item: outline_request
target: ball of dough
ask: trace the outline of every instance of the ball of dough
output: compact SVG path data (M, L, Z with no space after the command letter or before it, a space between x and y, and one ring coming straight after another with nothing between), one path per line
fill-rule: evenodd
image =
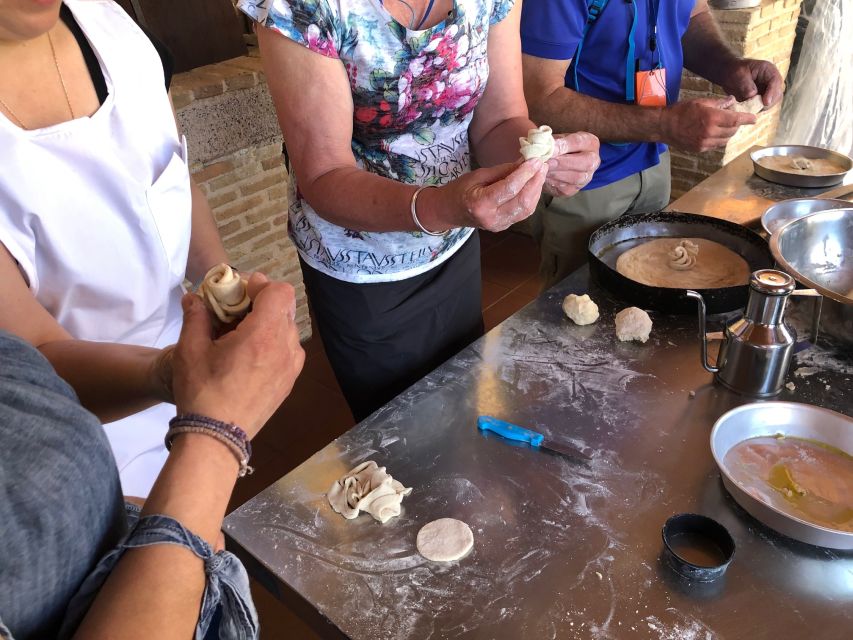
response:
M635 340L644 343L648 340L652 326L652 321L648 314L644 311L636 307L629 307L619 312L615 318L616 333L617 337L620 341L628 341Z
M569 294L562 303L562 307L566 315L575 323L579 325L587 325L595 322L599 316L598 306L591 299L587 293L580 296L573 294Z
M440 562L450 562L460 559L469 553L473 547L473 534L469 526L462 521L450 518L442 518L429 523L422 528L417 535L416 544L419 553L428 560Z
M757 95L749 99L741 102L737 102L730 108L736 112L756 114L764 110L765 106L761 95Z

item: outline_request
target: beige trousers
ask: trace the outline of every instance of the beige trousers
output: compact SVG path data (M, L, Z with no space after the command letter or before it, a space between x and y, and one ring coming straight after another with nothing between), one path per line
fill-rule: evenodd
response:
M569 197L554 197L543 194L535 212L530 219L533 236L539 244L541 253L540 272L544 282L544 288L549 288L586 263L589 236L601 225L625 213L647 213L657 211L668 205L670 194L670 155L668 151L661 155L659 164L606 186L581 192Z

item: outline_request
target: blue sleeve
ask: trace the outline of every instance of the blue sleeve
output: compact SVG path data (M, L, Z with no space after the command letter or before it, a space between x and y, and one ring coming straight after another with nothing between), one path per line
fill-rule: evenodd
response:
M588 13L587 0L524 0L522 7L521 28L522 51L526 54L546 59L565 60L573 58L582 36Z

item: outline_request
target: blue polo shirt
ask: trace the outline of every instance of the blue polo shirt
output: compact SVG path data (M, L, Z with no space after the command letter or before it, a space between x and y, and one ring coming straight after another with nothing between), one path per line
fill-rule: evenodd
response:
M634 36L635 56L643 70L652 69L659 61L666 68L668 104L674 104L678 100L683 62L681 39L687 28L696 0L610 0L598 19L590 28L583 42L577 73L579 93L616 103L626 103L626 61L634 8L638 14ZM524 0L522 7L521 30L523 52L539 58L563 60L573 59L564 80L567 87L574 89L575 56L589 15L588 0ZM659 143L603 144L600 151L601 165L585 189L602 187L658 164L660 155L667 147ZM656 52L652 53L650 45L653 6L658 6Z

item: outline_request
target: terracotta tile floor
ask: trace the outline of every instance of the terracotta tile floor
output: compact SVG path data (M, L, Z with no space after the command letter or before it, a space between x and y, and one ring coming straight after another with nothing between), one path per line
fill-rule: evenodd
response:
M253 461L255 473L239 482L232 499L229 511L239 506L284 475L355 424L340 391L319 338L315 336L305 344L306 363L293 391L255 441ZM483 280L482 305L486 330L491 329L536 297L540 288L538 273L539 251L533 240L527 236L511 231L496 233L481 232ZM317 640L318 636L291 611L272 597L263 587L253 581L252 590L260 615L262 638Z

